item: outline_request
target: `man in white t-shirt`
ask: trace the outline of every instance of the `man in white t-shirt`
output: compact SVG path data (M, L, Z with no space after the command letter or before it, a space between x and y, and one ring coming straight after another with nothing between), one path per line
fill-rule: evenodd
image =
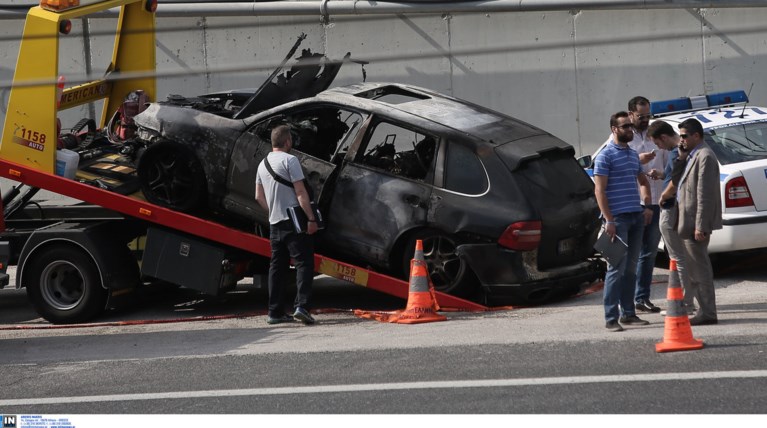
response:
M271 255L268 283L269 298L268 311L268 324L278 324L296 319L306 324L314 324L315 320L309 312L309 303L314 272L313 234L317 231L317 225L311 206L311 201L304 182L304 176L299 160L289 153L293 145L289 127L285 124L274 128L271 133L272 153L271 151L257 169L255 198L261 207L269 212ZM297 293L295 299L293 317L287 315L284 310L284 280L288 271L291 257L295 260ZM308 229L306 233L297 233L294 228L287 214L287 208L301 206L308 219ZM267 161L275 174L293 184L292 188L278 182L266 168Z

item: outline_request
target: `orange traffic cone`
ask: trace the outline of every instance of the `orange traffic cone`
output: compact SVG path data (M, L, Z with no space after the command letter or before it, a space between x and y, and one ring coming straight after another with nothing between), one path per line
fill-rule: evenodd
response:
M408 301L405 309L392 312L374 312L358 310L353 311L357 317L373 319L383 322L409 324L444 321L448 318L436 313L440 309L437 302L433 287L429 278L423 250L423 242L417 239L414 257L411 261Z
M683 293L678 274L676 260L672 259L670 263L669 282L667 292L667 314L665 320L664 338L662 342L656 344L656 352L667 352L703 349L703 341L698 339L693 339L688 313L683 307Z
M414 257L411 262L408 302L405 310L399 316L398 323L403 323L407 324L440 321L446 320L446 317L436 313L439 309L434 293L433 286L429 279L428 273L423 251L423 244L421 240L417 240Z

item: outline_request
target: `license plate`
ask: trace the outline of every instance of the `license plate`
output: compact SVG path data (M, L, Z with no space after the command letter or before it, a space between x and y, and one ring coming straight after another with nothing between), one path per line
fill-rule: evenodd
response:
M560 255L565 255L572 254L576 246L576 238L569 238L558 241L557 252Z

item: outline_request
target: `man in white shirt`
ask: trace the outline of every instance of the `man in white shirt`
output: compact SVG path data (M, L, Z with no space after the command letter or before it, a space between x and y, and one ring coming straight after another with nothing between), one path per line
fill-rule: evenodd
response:
M285 124L274 128L271 133L272 150L258 167L256 179L256 190L255 197L260 206L269 212L271 255L268 283L269 299L267 323L278 324L296 319L306 324L314 324L315 320L309 312L309 302L314 272L313 234L317 231L317 224L311 206L311 201L304 182L304 175L298 158L290 154L293 144L289 128ZM294 303L295 311L292 317L285 314L283 298L286 285L284 280L289 268L291 258L295 259L297 292ZM308 218L308 231L304 233L297 233L288 217L286 209L299 205ZM266 161L271 166L273 173L285 180L286 184L280 183L266 167Z

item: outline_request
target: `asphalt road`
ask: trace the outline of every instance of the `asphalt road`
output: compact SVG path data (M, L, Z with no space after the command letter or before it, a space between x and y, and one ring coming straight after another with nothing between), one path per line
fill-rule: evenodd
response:
M703 350L657 354L654 345L664 337L664 320L659 314L642 315L653 323L612 334L604 330L600 291L538 307L507 309L481 313L447 312L448 321L417 325L394 325L356 318L349 309L398 309L405 302L327 278L317 280L316 295L319 308L336 308L316 314L319 325L268 325L263 314L265 291L248 284L225 298L203 298L184 289L156 291L128 308L110 313L90 326L54 328L31 311L22 291L0 289L0 377L3 381L0 413L30 414L155 413L191 414L416 413L523 414L601 413L699 414L717 413L764 414L767 392L767 253L717 261L716 282L720 324L692 328L695 336L706 341ZM657 268L651 300L664 307L667 270Z

